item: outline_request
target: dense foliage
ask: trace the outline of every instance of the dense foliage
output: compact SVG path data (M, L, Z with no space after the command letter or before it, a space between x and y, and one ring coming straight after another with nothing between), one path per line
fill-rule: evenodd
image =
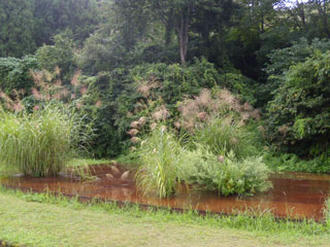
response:
M329 93L330 1L252 0L170 0L164 1L144 0L42 0L10 1L0 0L0 104L8 110L17 112L23 109L30 112L52 101L74 107L80 116L86 116L83 121L95 130L91 143L91 153L97 157L112 157L129 152L161 122L186 141L191 140L190 149L196 144L207 146L212 154L226 156L233 152L234 158L233 163L270 152L269 157L277 153L279 157L265 159L266 163L288 156L298 158L297 164L312 164L312 171L328 171L322 168L328 164L329 114Z
M227 196L232 194L245 195L251 195L260 192L266 191L271 187L271 183L268 180L269 173L270 171L262 160L262 157L249 157L243 160L238 160L235 158L233 153L230 153L222 159L220 159L201 148L185 154L182 171L184 180L192 184L196 185L200 188L207 191L214 191L221 195Z
M329 144L330 130L330 72L330 52L328 51L322 54L319 50L315 54L308 58L303 63L298 63L290 68L285 75L284 82L274 94L274 99L268 103L268 116L267 120L269 124L272 138L278 142L292 148L299 149L295 151L302 155L319 155L326 152Z
M38 68L38 64L37 59L33 56L26 56L21 59L11 57L5 58L0 58L0 90L5 92L9 94L14 90L18 91L23 89L28 94L33 84L33 79L30 73L30 70Z

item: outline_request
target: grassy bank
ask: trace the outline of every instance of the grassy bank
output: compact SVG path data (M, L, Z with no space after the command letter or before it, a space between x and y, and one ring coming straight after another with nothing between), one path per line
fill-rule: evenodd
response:
M222 246L327 246L330 240L330 233L329 224L319 224L311 222L294 223L286 221L276 222L271 216L264 216L253 219L244 215L232 217L208 216L204 217L196 215L191 211L183 214L171 213L166 210L157 211L141 210L137 207L131 207L120 208L113 204L96 203L82 204L76 201L63 198L56 198L50 195L26 194L0 189L0 239L8 242L34 246L219 246L220 242Z

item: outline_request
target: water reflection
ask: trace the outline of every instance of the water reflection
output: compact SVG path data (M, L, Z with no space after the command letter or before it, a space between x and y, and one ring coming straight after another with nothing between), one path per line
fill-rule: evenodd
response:
M99 198L105 200L136 203L155 206L169 207L179 209L195 209L203 212L207 211L217 213L223 213L230 214L241 210L264 211L270 211L278 217L286 217L298 219L305 218L312 218L319 221L323 216L323 209L325 200L330 194L330 175L319 175L295 173L290 173L279 175L273 175L271 178L274 188L268 192L255 195L257 196L241 198L232 196L230 197L220 197L215 193L204 193L196 191L188 191L184 189L173 198L160 200L156 197L149 196L145 196L138 192L135 185L132 174L128 180L124 181L117 179L110 180L106 176L110 171L109 166L99 166L93 168L93 175L97 176L99 179L95 181L84 182L76 179L66 177L46 178L17 177L5 178L0 179L1 184L13 188L19 188L23 190L31 190L35 192L43 192L45 191L58 192L71 196L78 195L84 198Z

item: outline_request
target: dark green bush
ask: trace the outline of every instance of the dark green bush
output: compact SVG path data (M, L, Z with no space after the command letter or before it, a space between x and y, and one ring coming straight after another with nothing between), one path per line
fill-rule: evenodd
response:
M267 122L270 134L270 139L275 143L283 147L287 147L287 150L302 156L309 156L314 157L323 153L327 152L330 133L330 61L330 51L324 53L318 52L304 62L291 66L289 70L285 75L283 84L276 90L274 99L268 104L267 111Z
M286 74L290 67L303 62L317 51L325 52L330 49L330 41L325 39L321 40L316 38L311 42L304 38L302 38L296 42L293 42L291 46L286 48L280 49L275 50L268 55L269 61L265 69L267 76L267 81L265 84L261 84L258 88L258 92L257 92L259 104L265 105L268 101L272 100L274 95L274 91L278 89L285 82L286 78Z
M97 109L92 105L85 104L82 108L88 116L92 117L94 122L94 126L97 130L93 144L96 156L114 156L118 155L130 145L128 131L132 122L153 112L158 107L165 106L169 111L172 118L178 114L177 105L178 101L183 100L184 96L188 96L197 95L203 87L211 87L217 84L219 75L213 65L205 60L196 60L195 63L189 66L182 66L178 64L168 65L163 63L139 65L131 69L125 68L118 68L108 72L100 73L96 76L92 77L81 77L81 80L88 85L89 91L94 93L87 95L95 99L92 102L99 100L103 104ZM143 93L143 88L147 89L146 94ZM157 84L157 87L149 86ZM146 129L146 133L150 130Z
M26 56L20 59L10 57L4 58L0 58L0 90L1 90L8 94L12 93L13 90L17 90L24 89L26 93L30 93L30 90L34 83L30 71L38 68L38 64L37 59L33 56Z
M160 83L160 90L158 90L158 95L168 104L176 104L176 102L182 100L184 96L197 95L202 88L211 88L220 83L219 77L219 73L215 68L213 64L208 62L206 59L195 59L194 63L188 66L183 66L179 64L174 64L168 65L163 63L153 64L146 64L137 66L132 69L130 73L131 78L135 81L135 87L151 80L154 80Z
M45 45L39 48L36 53L36 56L41 68L49 71L53 71L57 66L61 71L60 75L62 82L69 83L77 67L75 62L73 48L74 50L74 43L72 39L72 33L68 32L64 32L53 37L54 45Z

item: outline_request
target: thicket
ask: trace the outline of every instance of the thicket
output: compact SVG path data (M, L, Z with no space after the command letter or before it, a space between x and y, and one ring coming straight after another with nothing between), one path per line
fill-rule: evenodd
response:
M6 57L0 58L0 90L8 94L12 94L14 90L18 91L23 90L26 95L30 94L30 91L33 84L33 79L30 73L31 70L38 69L38 61L35 56L26 56L21 59L12 57Z
M284 81L274 93L274 99L269 102L267 110L267 121L269 128L270 137L274 143L278 143L283 147L287 147L289 151L293 151L302 156L310 156L314 157L327 153L330 134L329 130L330 122L330 73L330 52L321 53L318 49L314 54L309 57L304 61L291 66L284 76Z
M43 107L50 100L74 106L80 116L85 116L84 123L96 130L91 141L91 151L95 157L114 157L134 149L136 143L148 136L159 122L172 129L186 141L191 140L208 147L211 154L227 156L232 150L236 159L258 156L263 152L269 153L267 163L296 156L304 171L326 171L329 151L329 85L329 1L307 1L289 5L284 1L244 1L182 0L178 1L130 0L115 1L75 0L66 1L62 0L28 0L21 4L14 0L0 2L0 57L0 79L1 103L5 108L21 107L16 98L24 98L19 102L31 113L35 107Z

